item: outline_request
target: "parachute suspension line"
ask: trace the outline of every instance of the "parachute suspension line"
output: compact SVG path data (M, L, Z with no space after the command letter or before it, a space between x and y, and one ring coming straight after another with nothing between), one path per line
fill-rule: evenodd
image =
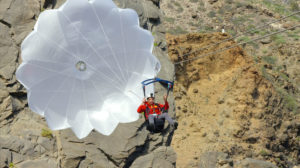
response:
M145 85L141 86L143 87L143 90L144 98L146 98L145 87Z
M269 22L263 25L253 28L252 29L242 33L242 34L234 36L235 37L228 38L216 43L214 43L205 47L200 48L195 51L189 52L191 53L187 53L183 55L182 56L182 57L187 56L191 54L196 53L200 51L202 51L209 48L220 44L236 38L249 33L257 31L257 29L260 29L267 26L280 21L295 15L300 13L300 11L296 11L298 12L295 12L289 15L276 20L275 21Z
M141 82L144 94L145 99L146 97L146 91L145 93L146 88L145 87L150 84L157 82L159 82L164 85L167 86L167 97L168 97L170 89L173 88L174 84L175 83L167 80L166 80L158 78L150 78L152 79L148 79Z
M257 38L255 38L249 41L238 43L234 45L224 48L222 48L213 52L211 52L204 54L201 55L193 58L187 59L180 61L174 63L174 65L180 64L186 62L191 61L208 56L208 55L212 55L217 53L222 52L235 47L249 43L255 41L271 36L277 34L282 33L288 30L294 29L298 27L300 27L300 24L295 26L282 30L271 33L268 34ZM196 52L192 52L184 55L182 56L188 55Z

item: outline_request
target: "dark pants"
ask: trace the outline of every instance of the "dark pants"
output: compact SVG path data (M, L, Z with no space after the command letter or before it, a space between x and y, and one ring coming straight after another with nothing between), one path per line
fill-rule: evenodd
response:
M165 119L170 123L168 124L172 125L174 124L174 120L172 120L172 119L167 113L163 113L157 116L159 117L156 118L161 119ZM154 125L154 119L156 116L151 114L148 116L148 120L150 125Z

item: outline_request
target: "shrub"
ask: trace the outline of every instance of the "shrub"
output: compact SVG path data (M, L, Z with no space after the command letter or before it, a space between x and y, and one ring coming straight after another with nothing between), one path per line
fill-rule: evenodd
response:
M243 36L245 37L241 37L237 39L238 44L240 42L246 42L252 40L247 36Z
M187 31L178 26L176 28L172 29L171 28L168 32L172 34L182 34L187 33Z
M41 132L41 136L44 137L46 137L50 139L53 138L53 135L51 130L43 128Z
M9 168L15 168L15 167L14 163L10 162L12 163L9 163Z
M286 43L285 39L284 38L282 35L277 34L272 36L271 35L271 40L275 42L276 45L277 43L277 45Z
M277 61L276 57L269 56L265 56L261 58L264 59L262 60L269 64L275 65Z
M290 7L292 11L299 11L300 9L300 8L297 2L296 1L293 1L290 3Z
M270 154L266 151L264 150L262 150L258 153L262 156L266 156Z
M217 14L213 11L210 11L207 16L210 17L215 17L216 15Z

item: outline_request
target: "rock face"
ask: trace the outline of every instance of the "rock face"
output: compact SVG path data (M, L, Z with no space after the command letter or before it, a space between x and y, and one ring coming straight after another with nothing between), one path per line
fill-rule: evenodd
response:
M142 116L138 121L126 124L120 124L111 136L104 136L94 131L87 137L80 140L76 138L71 130L55 131L48 131L46 123L44 119L34 113L28 108L26 91L21 84L16 81L15 73L17 66L21 63L20 54L20 45L22 41L32 30L36 20L40 13L45 8L58 8L65 0L17 0L13 1L7 0L0 0L0 98L0 167L12 167L12 166L24 168L35 167L54 167L73 168L77 167L81 168L92 167L140 167L143 163L152 167L175 167L176 155L170 146L172 131L166 123L166 128L161 134L149 134L145 127L144 120ZM154 49L154 54L160 59L163 66L159 77L166 79L172 80L174 72L173 66L166 55L166 43L164 39L164 32L160 24L160 20L159 1L154 1L146 0L142 2L134 0L118 1L114 1L121 7L134 9L139 13L141 26L152 31L157 44ZM166 90L158 84L156 87L156 96L158 102L162 101L162 97ZM170 115L175 117L173 101L171 92L169 99L170 107ZM144 162L145 159L150 162Z
M197 33L178 36L167 35L169 55L174 62L200 57L199 59L177 64L176 69L176 81L174 89L174 94L176 106L176 116L179 122L179 127L175 132L171 145L177 153L178 157L176 164L179 167L196 167L202 159L211 161L206 163L212 167L216 163L209 158L218 158L219 153L212 155L203 155L204 152L217 151L226 153L234 162L246 157L270 161L280 166L285 167L298 164L299 160L299 145L298 141L299 133L299 127L297 126L300 121L299 115L296 115L284 107L281 96L276 90L273 84L264 77L262 72L257 68L257 64L239 47L202 57L201 56L235 44L235 41L228 41L207 49L196 52L200 48L223 40L230 37L226 34L219 33L207 34L195 34ZM257 161L248 160L241 161L239 165L253 165L257 164L264 165Z

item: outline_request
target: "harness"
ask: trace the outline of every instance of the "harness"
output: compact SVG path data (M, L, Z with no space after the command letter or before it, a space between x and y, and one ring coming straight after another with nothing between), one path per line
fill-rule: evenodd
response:
M149 105L146 105L146 112L144 114L146 120L146 115L149 116L150 112L151 109L147 106ZM162 113L166 112L165 111L164 107L160 108L159 104L158 103L154 103L154 106L157 106ZM156 119L158 116L159 115L156 115ZM154 110L157 108L153 108ZM155 112L154 114L156 114Z

